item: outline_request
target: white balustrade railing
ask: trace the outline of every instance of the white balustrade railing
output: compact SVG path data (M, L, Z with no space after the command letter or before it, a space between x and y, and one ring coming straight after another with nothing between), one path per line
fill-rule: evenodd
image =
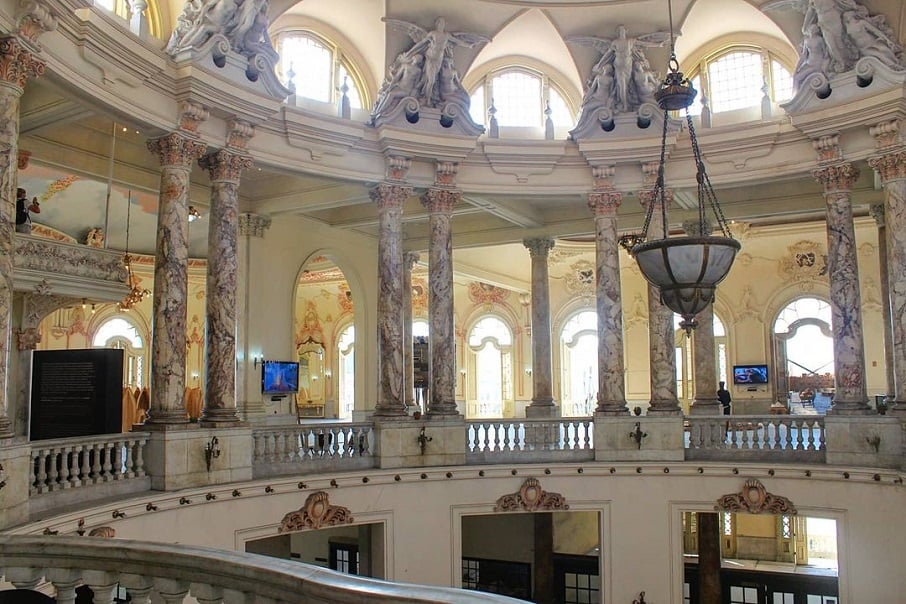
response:
M687 459L724 459L731 458L800 461L824 461L826 448L824 418L820 416L775 415L759 416L730 416L689 416L685 440Z
M132 432L130 433L35 441L32 445L32 463L30 467L30 494L35 495L68 489L145 477L144 450L149 434Z
M0 535L0 576L19 589L37 589L54 594L57 602L74 602L76 588L83 585L92 589L94 602L114 602L119 590L125 590L133 604L148 604L159 601L174 604L197 601L209 604L237 604L249 602L291 602L299 604L357 604L362 602L490 604L518 603L523 601L485 593L448 588L395 583L348 575L300 562L209 548L92 537L57 536L49 537Z
M551 460L581 460L594 458L593 423L592 418L551 419L485 420L467 422L466 439L466 449L467 461L474 463L486 463L496 461L512 461L521 460L528 462Z
M360 469L374 466L373 439L375 434L371 424L361 423L348 423L326 424L321 423L305 426L291 425L256 428L253 432L253 470L256 478L303 471L325 471L341 469Z

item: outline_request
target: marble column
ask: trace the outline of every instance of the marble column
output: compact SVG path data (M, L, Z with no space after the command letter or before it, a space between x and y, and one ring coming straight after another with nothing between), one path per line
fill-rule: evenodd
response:
M0 438L12 437L15 433L9 417L8 385L10 360L12 306L13 300L13 260L16 187L17 177L20 99L28 79L42 75L46 66L33 53L19 37L10 36L0 38L0 59L4 67L0 72Z
M588 204L594 215L595 222L596 266L596 296L598 355L598 386L596 414L607 415L623 415L629 413L625 398L623 329L617 222L617 210L622 200L622 194L614 189L597 189L588 195Z
M412 299L412 269L419 259L419 254L412 252L405 252L403 258L403 364L404 370L405 402L406 408L415 405L414 394L413 336L412 331L413 318Z
M205 153L207 146L177 131L166 136L148 141L148 149L160 159L161 171L152 314L151 378L151 405L146 428L157 428L188 423L184 400L185 390L188 240L188 217L189 179L192 164Z
M884 204L871 204L870 213L875 220L878 227L879 277L882 313L885 364L886 391L885 402L889 407L894 401L895 385L892 322L890 303L889 274L887 246L887 232Z
M893 395L892 413L899 415L906 415L906 150L899 149L892 152L870 159L869 163L881 176L885 193L884 213L886 237L887 281L889 289L889 309L891 320L891 346L894 390L887 395Z
M813 175L824 188L828 244L828 267L834 355L835 393L833 405L828 414L852 415L873 413L867 404L860 287L857 263L857 253L850 195L860 171L850 163L843 163L824 167L814 171Z
M453 206L461 199L461 192L455 189L440 187L429 188L421 200L430 213L429 270L429 323L430 379L428 416L458 416L455 399L455 346L452 248L452 234L451 223Z
M211 181L211 203L209 219L206 295L206 348L204 408L201 419L202 424L209 426L228 425L238 421L236 399L236 341L237 319L238 233L239 184L242 170L251 167L252 159L243 153L223 149L200 158L199 165L209 173Z
M660 301L660 290L648 283L649 366L650 370L650 401L647 415L656 416L674 416L683 414L677 395L674 313ZM660 236L664 229L663 204L670 205L673 196L671 191L665 191L663 201L656 198L655 190L647 189L639 192L640 203L646 211L653 205L648 232Z
M550 250L554 248L554 240L550 238L530 238L522 242L529 251L531 259L531 323L533 400L526 409L526 417L553 417L557 411L553 398L552 377L552 361L550 295L548 260Z
M693 365L694 369L693 384L694 393L690 414L695 415L719 415L723 412L721 404L717 396L718 383L714 335L713 328L713 302L697 314L695 318L697 326L693 332Z
M403 305L402 268L403 261L402 238L402 214L404 201L412 195L412 188L396 179L383 182L370 190L370 197L378 206L379 233L378 248L378 377L379 381L378 398L374 413L375 417L406 417L403 367Z

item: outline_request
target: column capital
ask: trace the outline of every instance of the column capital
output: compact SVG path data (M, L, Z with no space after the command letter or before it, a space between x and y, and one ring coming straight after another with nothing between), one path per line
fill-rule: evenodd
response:
M411 165L411 158L400 156L391 155L386 157L386 179L393 181L400 181L405 180Z
M871 204L869 210L870 214L875 221L878 227L882 228L886 226L885 221L886 219L885 208L884 204Z
M228 121L226 143L228 148L235 150L246 150L249 141L255 133L255 128L251 123L238 117L234 117Z
M622 193L615 190L610 190L606 191L594 191L588 195L588 207L596 217L611 214L615 214L617 209L621 205L622 199Z
M190 169L192 162L202 157L208 148L205 144L190 138L178 132L173 132L165 136L147 141L147 147L150 152L157 156L162 166L171 166L186 169Z
M42 60L38 59L14 36L0 37L0 80L16 86L20 91L24 89L28 80L43 75L46 65Z
M372 188L369 192L370 199L381 207L402 207L403 202L413 194L413 188L405 184L389 182L382 182Z
M422 205L432 213L438 213L451 214L456 203L460 201L462 194L458 189L440 188L429 188L421 198Z
M851 191L860 173L859 169L850 163L840 163L819 168L812 172L813 177L824 187L825 194Z
M437 160L435 167L435 185L442 187L450 187L454 186L455 177L458 172L458 163L454 162Z
M44 33L55 30L58 24L57 18L52 11L47 8L43 2L33 0L21 2L17 17L17 21L18 33L38 50L41 50L41 46L36 39Z
M404 252L403 257L403 262L406 269L411 271L415 264L419 261L420 257L418 253L409 251L411 252Z
M655 207L659 207L656 190L652 189L643 189L638 192L639 201L641 206L647 211L650 204L655 204ZM671 207L674 197L674 192L670 189L665 189L663 192L663 201L667 208Z
M198 129L201 123L209 118L209 111L201 104L191 101L186 100L181 102L179 106L179 117L178 124L181 131L197 134Z
M871 167L878 172L884 184L893 181L906 179L906 149L900 148L889 153L869 158L868 162Z
M812 140L812 144L813 148L816 152L818 161L821 165L831 162L838 162L842 160L842 150L839 145L839 134L835 133L822 136Z
M22 329L17 329L15 332L19 351L30 350L35 350L41 341L41 335L39 331L35 326Z
M899 118L894 119L881 122L873 126L869 127L869 134L875 139L876 145L879 150L887 149L902 144L902 139L899 126Z
M239 235L250 237L263 238L265 232L271 225L271 217L263 215L251 213L241 213L238 218L239 230Z
M226 149L222 149L203 156L199 158L198 162L201 168L207 171L212 182L219 182L226 181L238 183L240 179L242 170L250 168L253 164L252 158L244 153L237 153Z
M523 240L523 244L529 251L531 257L547 258L550 251L555 245L554 239L549 237L540 237L538 238L528 238Z

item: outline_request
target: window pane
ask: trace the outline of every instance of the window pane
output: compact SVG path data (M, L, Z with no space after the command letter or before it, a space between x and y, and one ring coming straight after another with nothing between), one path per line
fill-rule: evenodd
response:
M493 338L499 346L509 346L512 342L512 338L509 329L503 321L496 317L490 316L479 320L471 330L469 338L469 344L476 347L480 345L487 338Z
M482 84L475 90L471 96L470 107L470 114L473 121L478 124L487 124L487 109L485 105L484 85Z
M555 127L572 127L575 123L574 117L570 111L568 106L563 98L557 90L549 88L549 103L551 111L551 119Z
M777 61L772 59L773 93L773 100L778 103L789 100L793 95L793 80L790 72Z
M338 82L340 87L345 82L348 87L347 95L349 99L351 108L358 109L362 109L362 102L360 93L352 77L350 77L348 72L344 66L340 65L338 72ZM338 99L341 93L338 89Z
M689 114L695 116L701 114L703 105L702 104L702 99L705 93L704 92L701 85L701 77L698 75L691 79L691 83L693 87L697 92L697 93L693 102L688 108ZM685 116L685 112L681 112L681 116Z
M111 12L115 12L115 0L94 0L94 5L109 11Z
M762 58L761 53L747 52L731 52L710 63L708 69L711 97L708 101L713 112L729 111L759 105L762 96L761 89L763 85Z
M331 103L332 97L331 83L332 67L332 52L319 42L307 36L290 36L283 39L281 57L281 67L284 81L288 81L288 72L291 68L295 73L294 82L296 86L296 93L300 96Z
M122 318L114 318L103 324L96 334L93 341L93 346L102 346L112 337L119 336L129 340L133 347L138 348L142 348L142 340L134 326Z
M498 109L496 116L500 126L542 126L543 111L541 100L541 78L521 71L509 71L496 76L492 81L492 92L494 105Z

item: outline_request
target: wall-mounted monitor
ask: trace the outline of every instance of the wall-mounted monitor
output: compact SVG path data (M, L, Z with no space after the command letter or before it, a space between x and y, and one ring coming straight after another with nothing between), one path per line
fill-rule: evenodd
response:
M299 362L271 361L264 361L262 365L262 392L266 394L273 394L290 393L298 392L299 378Z
M733 383L738 385L761 384L768 384L768 366L764 364L752 364L748 365L733 365Z

